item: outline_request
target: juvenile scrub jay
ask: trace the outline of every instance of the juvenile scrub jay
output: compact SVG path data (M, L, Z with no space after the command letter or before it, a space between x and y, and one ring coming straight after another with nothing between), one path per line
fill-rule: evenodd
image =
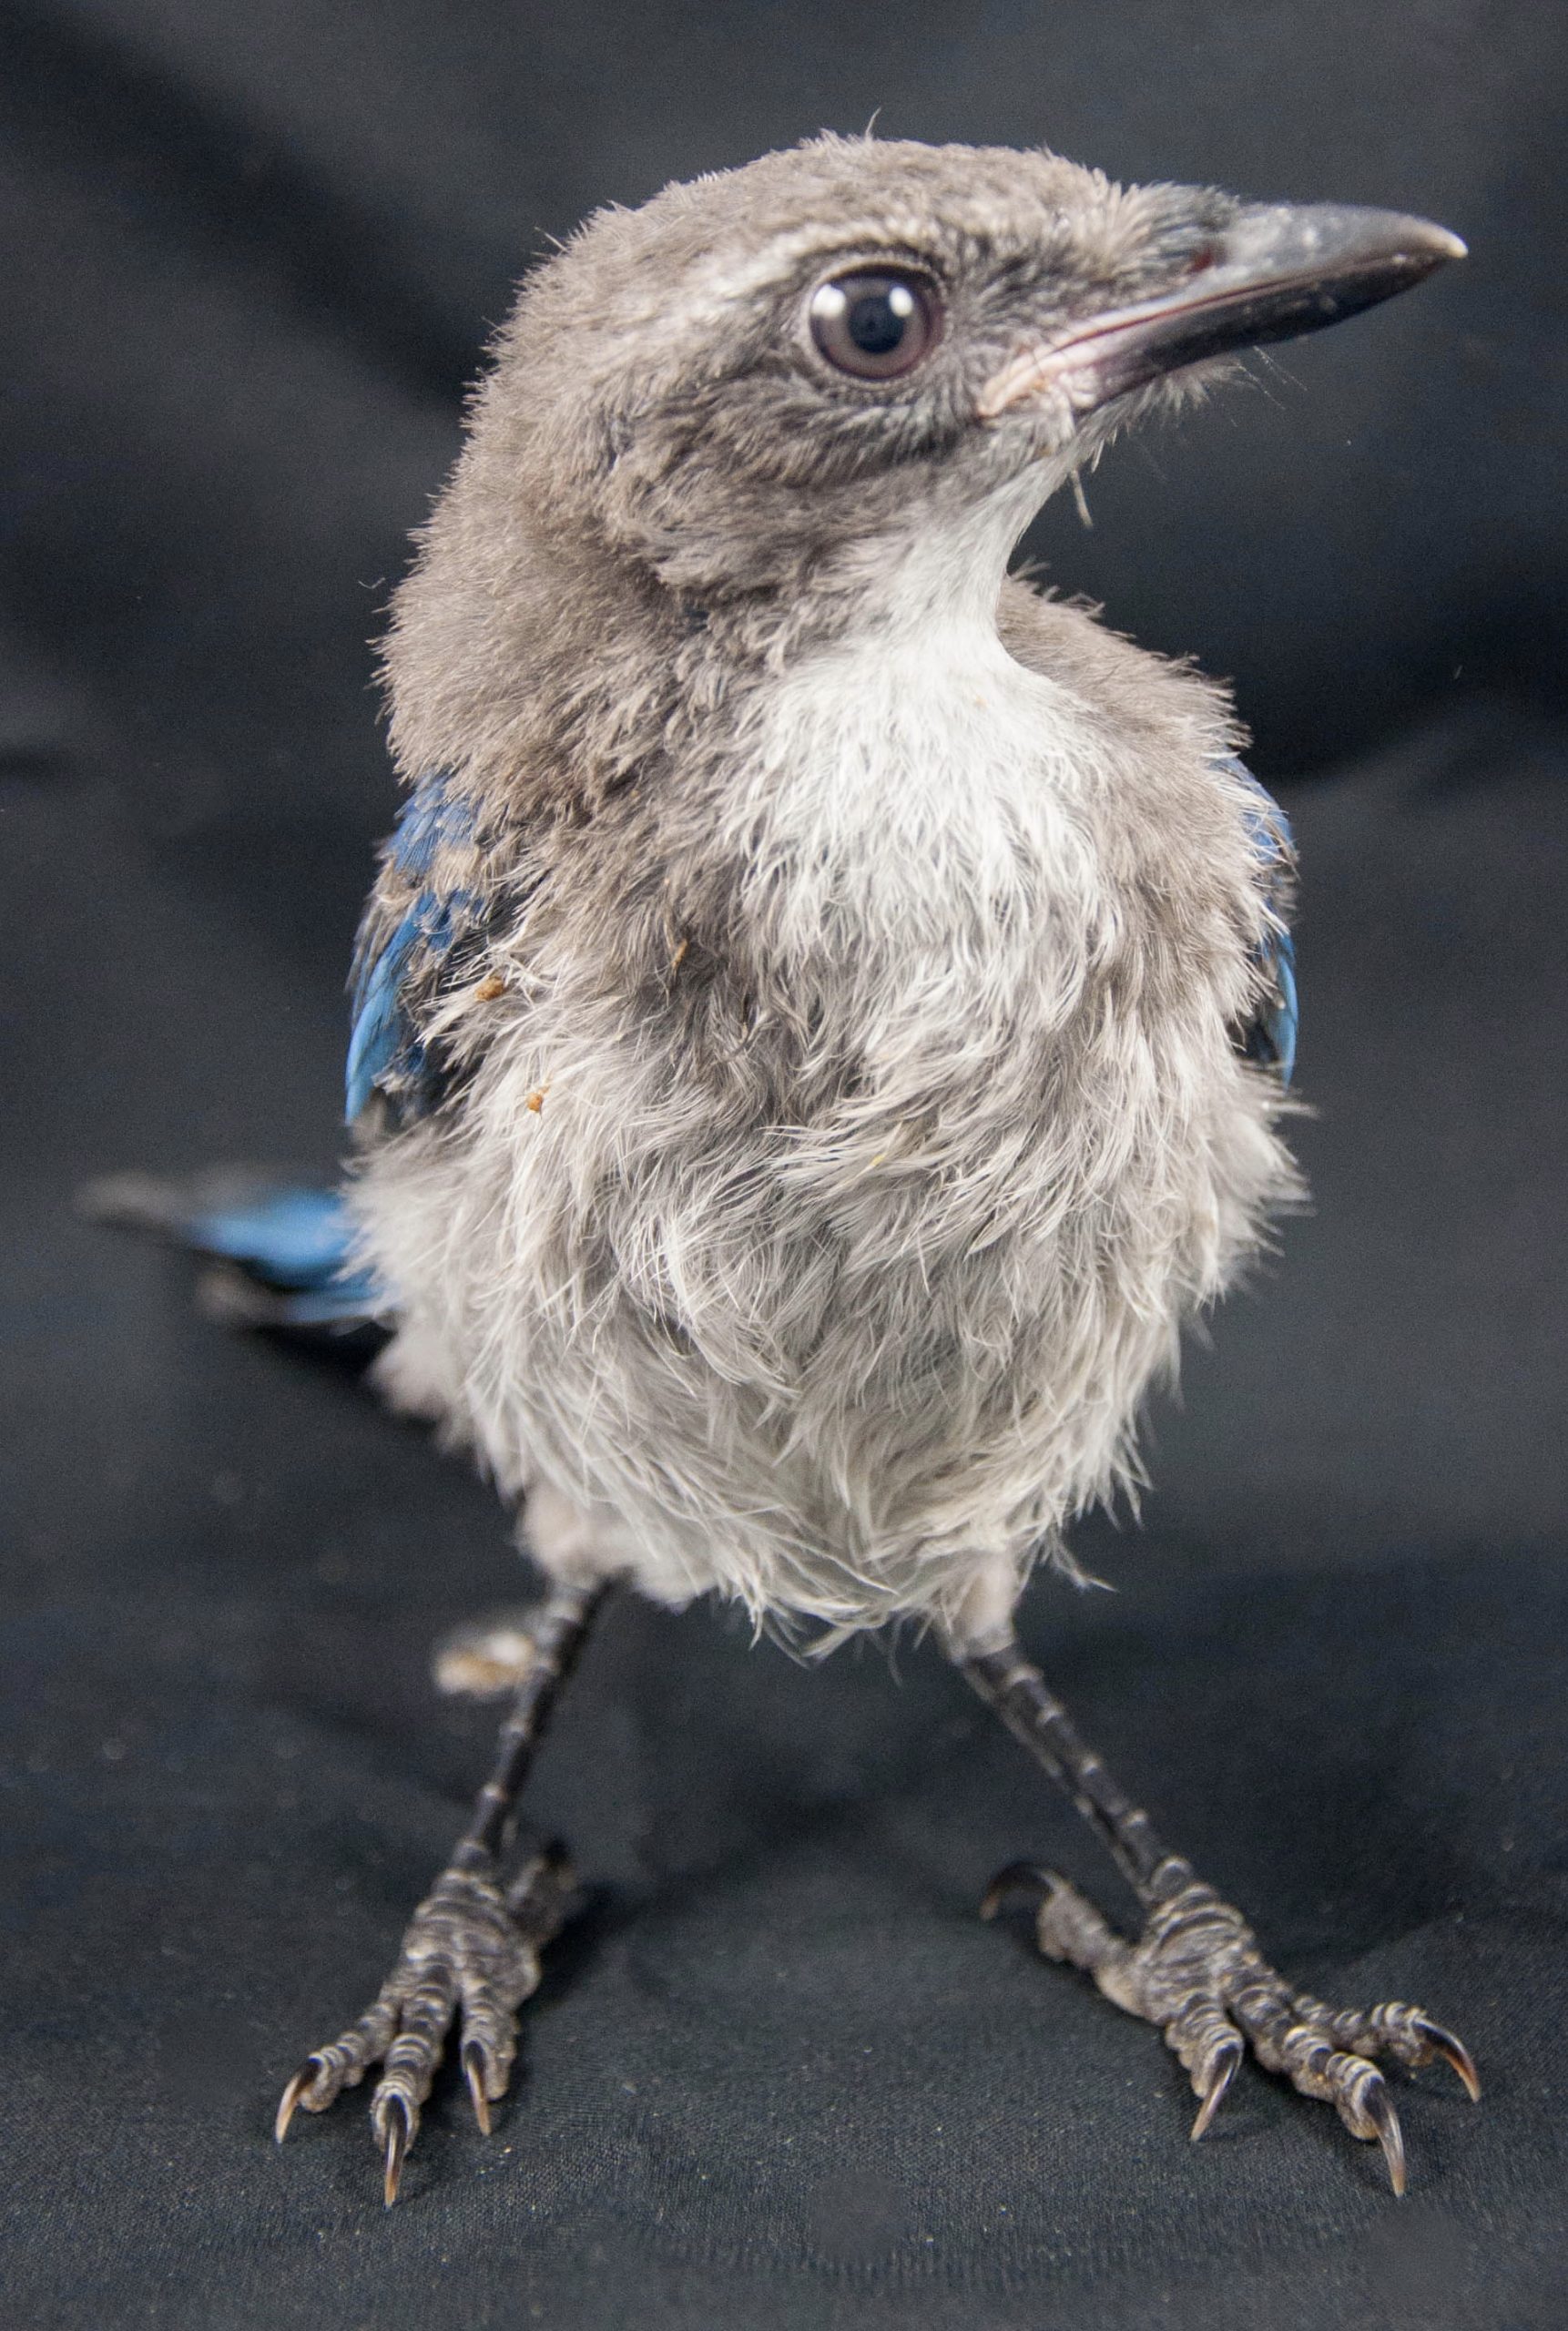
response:
M1441 228L1381 210L1256 205L1180 185L1125 188L1047 154L826 137L593 219L526 283L472 405L465 447L397 597L385 657L394 753L409 790L360 929L348 1083L355 1153L343 1194L117 1185L101 1205L163 1226L214 1258L229 1310L289 1325L375 1315L392 1329L376 1370L387 1397L473 1449L510 1500L549 1589L533 1622L494 1773L370 2010L290 2081L277 2132L381 2066L371 2111L391 2202L452 2024L480 2124L507 2084L517 2018L572 1885L548 1853L505 1875L514 1803L548 1708L612 1580L675 1606L711 1589L820 1644L901 1618L931 1624L967 1678L1100 1831L1145 1908L1142 1937L1126 1941L1061 1877L1016 1864L991 1890L1029 1889L1041 1949L1159 2028L1189 2075L1204 2133L1247 2048L1406 2170L1383 2062L1444 2059L1478 2092L1463 2046L1414 2006L1335 2010L1293 1990L1087 1747L1013 1634L1019 1591L1077 1513L1128 1480L1138 1410L1190 1318L1233 1280L1298 1184L1278 1127L1296 1034L1288 824L1236 756L1242 737L1225 691L1006 574L1021 531L1125 422L1189 397L1226 351L1309 331L1386 298L1463 250Z

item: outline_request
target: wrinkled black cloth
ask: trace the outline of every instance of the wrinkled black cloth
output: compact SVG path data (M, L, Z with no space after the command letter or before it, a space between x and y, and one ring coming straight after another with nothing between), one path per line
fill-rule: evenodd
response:
M1563 869L1568 861L1558 208L1563 26L1548 10L1311 11L1260 33L1256 11L984 11L796 9L347 9L41 1L11 12L0 91L9 480L0 545L0 1225L5 2087L0 2102L0 2324L8 2331L378 2330L1013 2331L1557 2331L1564 2317L1568 1647ZM366 2003L489 1760L493 1716L433 1695L432 1640L524 1587L490 1492L368 1399L351 1365L203 1325L175 1262L76 1220L69 1194L92 1173L251 1159L333 1168L349 935L392 791L366 693L366 636L454 441L456 391L519 263L585 209L831 122L856 129L880 100L889 133L1050 140L1128 176L1209 176L1247 191L1409 203L1468 232L1476 258L1407 302L1287 355L1292 385L1235 401L1093 481L1094 534L1057 513L1043 536L1059 584L1105 595L1114 622L1237 678L1301 840L1302 1147L1315 1199L1156 1413L1144 1529L1085 1528L1076 1551L1114 1593L1038 1583L1023 1630L1085 1733L1289 1973L1339 2003L1414 1996L1471 2043L1488 2089L1475 2111L1441 2067L1400 2086L1412 2186L1395 2204L1377 2152L1249 2066L1199 2148L1183 2075L1158 2039L975 1908L998 1863L1040 1857L1128 1916L1097 1845L927 1643L852 1648L805 1667L720 1613L612 1603L529 1786L529 1822L572 1840L588 1891L525 2018L518 2081L488 2143L444 2077L389 2214L359 2094L272 2148L270 2112L297 2061Z

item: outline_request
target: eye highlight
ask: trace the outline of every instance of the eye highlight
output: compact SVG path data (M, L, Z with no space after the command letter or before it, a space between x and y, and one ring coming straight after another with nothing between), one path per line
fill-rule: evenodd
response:
M942 308L936 289L927 277L910 269L862 268L824 281L812 295L808 312L813 341L825 360L840 372L866 381L890 380L908 373L933 350L942 335Z

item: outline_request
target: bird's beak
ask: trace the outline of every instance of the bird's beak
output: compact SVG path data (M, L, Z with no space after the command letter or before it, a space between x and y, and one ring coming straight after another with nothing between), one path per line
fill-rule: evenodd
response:
M1078 320L1059 336L1013 357L987 383L977 407L982 419L992 421L1019 403L1059 392L1082 414L1162 375L1228 351L1299 336L1340 320L1417 283L1440 265L1466 255L1461 239L1431 221L1374 209L1341 206L1244 205L1178 286L1156 297Z

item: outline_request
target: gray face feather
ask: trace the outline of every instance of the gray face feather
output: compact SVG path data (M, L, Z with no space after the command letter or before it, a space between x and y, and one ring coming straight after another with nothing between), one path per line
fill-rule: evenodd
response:
M829 139L664 193L639 211L600 213L523 293L477 418L488 427L492 402L526 424L518 450L537 522L596 533L613 552L697 591L756 590L799 571L801 562L907 519L915 506L962 491L979 499L1043 458L1082 457L1124 413L1084 421L1064 396L1021 402L997 422L978 417L987 389L1013 360L1080 320L1173 290L1212 253L1238 209L1227 195L1183 188L1117 189L1098 174L1042 154ZM833 369L815 345L807 310L816 288L853 270L890 265L918 270L932 285L942 311L941 341L926 361L897 380L857 380Z
M1276 1083L1237 1052L1279 893L1258 862L1256 800L1227 759L1238 735L1222 692L1004 577L1009 550L1043 497L1116 428L1227 346L1333 320L1454 254L1442 231L1380 213L1265 211L1201 188L1125 188L1043 154L825 139L595 219L526 285L473 406L468 443L399 597L387 653L395 749L410 778L438 770L463 817L433 872L477 936L403 997L416 1033L453 1066L453 1099L430 1120L367 1147L356 1196L369 1258L403 1308L388 1387L475 1444L504 1487L525 1490L535 1549L563 1577L621 1569L672 1601L708 1586L841 1630L908 1611L983 1634L1071 1514L1131 1476L1135 1417L1186 1318L1236 1277L1294 1186ZM368 911L372 956L411 912L394 853Z

